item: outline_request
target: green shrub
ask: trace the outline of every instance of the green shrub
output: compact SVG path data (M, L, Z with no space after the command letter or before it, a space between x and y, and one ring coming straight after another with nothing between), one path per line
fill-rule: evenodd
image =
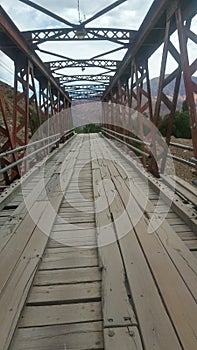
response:
M189 117L189 113L187 110L183 112L176 111L175 114L173 128L173 135L178 138L183 138L190 139L191 137L191 133Z
M101 126L98 124L88 124L82 127L79 127L75 129L76 133L97 133L101 131Z

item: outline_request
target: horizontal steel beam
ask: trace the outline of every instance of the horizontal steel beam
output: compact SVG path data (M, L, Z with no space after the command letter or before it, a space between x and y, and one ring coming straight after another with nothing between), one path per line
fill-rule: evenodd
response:
M60 76L59 79L60 83L67 83L77 81L86 81L105 82L109 82L112 77L113 76L101 75L72 75L68 76L64 75L66 76Z
M66 85L66 86L68 93L71 89L71 91L80 90L90 90L92 89L96 91L104 91L105 87L102 83L102 85L91 84L87 85L86 84L82 85Z
M119 65L121 61L113 60L88 60L83 59L79 60L68 59L66 60L53 61L45 62L45 65L53 72L55 72L57 70L63 69L66 68L81 68L96 67L113 70L114 71L117 67L118 63Z
M28 41L37 45L38 45L47 41L71 41L76 40L81 41L86 40L84 41L91 40L108 40L114 42L118 44L124 45L124 44L132 41L136 34L135 30L120 29L108 28L67 28L58 28L60 29L53 28L55 29L38 30L26 31L22 33Z

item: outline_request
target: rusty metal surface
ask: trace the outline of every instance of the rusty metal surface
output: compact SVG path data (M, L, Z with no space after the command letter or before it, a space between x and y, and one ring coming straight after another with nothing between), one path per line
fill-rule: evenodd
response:
M111 82L104 95L104 99L106 96L113 87L117 86L117 82L120 77L126 81L130 76L130 69L129 67L131 63L132 57L137 57L138 63L140 64L151 56L163 42L165 32L166 24L166 12L169 6L175 5L175 9L177 2L182 9L183 19L195 15L197 10L197 4L195 0L186 1L182 0L162 0L155 0L146 16L137 33L134 40L131 44L123 60L121 65L118 70ZM176 30L176 21L174 15L173 18L170 29L170 35Z
M42 61L32 48L28 44L24 38L22 34L15 25L0 5L0 22L1 34L0 38L1 40L1 44L0 49L10 57L15 60L20 56L23 60L27 58L33 63L38 71L37 74L37 78L40 75L44 76L48 80L55 86L58 91L59 89L64 96L65 94L65 98L68 99L68 97L65 93L60 87L50 72L45 66Z

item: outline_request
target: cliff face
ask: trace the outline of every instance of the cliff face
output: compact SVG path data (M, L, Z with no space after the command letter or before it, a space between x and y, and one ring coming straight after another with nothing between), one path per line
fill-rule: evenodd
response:
M181 81L178 100L177 106L177 110L181 111L183 102L186 98L186 96L184 82L183 78L182 77ZM150 81L151 87L152 98L155 103L156 101L157 92L158 90L159 78L157 77L158 78L154 78ZM165 87L164 92L168 97L171 101L172 100L174 91L175 81L173 81ZM168 113L168 110L164 104L162 104L161 109L161 115L166 115L164 114ZM197 84L197 77L193 77L193 81ZM197 94L196 96L196 107L197 105Z
M12 87L5 83L1 81L0 82L0 90L3 94L5 102L7 114L9 119L12 119L13 109L13 103L14 89ZM0 108L0 122L2 125L2 112Z

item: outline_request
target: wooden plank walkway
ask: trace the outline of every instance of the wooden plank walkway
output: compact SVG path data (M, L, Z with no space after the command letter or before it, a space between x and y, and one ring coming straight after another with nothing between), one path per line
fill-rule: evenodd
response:
M2 227L0 231L0 261L2 268L0 274L0 349L5 350L75 350L101 349L112 350L153 350L180 349L191 350L196 349L197 320L196 295L197 288L196 269L196 246L197 236L195 190L187 189L180 180L170 208L169 206L170 186L146 176L144 170L133 162L128 154L120 147L96 134L77 136L48 159L45 166L33 171L21 186L17 184L0 199L0 216ZM24 194L28 205L27 209L23 199Z

